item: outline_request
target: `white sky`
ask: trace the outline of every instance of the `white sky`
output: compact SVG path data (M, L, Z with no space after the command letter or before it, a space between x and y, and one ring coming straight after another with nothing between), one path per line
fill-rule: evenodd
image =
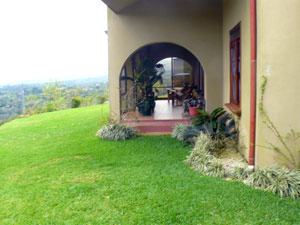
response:
M105 76L108 74L107 70L107 36L104 31L107 29L106 7L101 0L0 0L0 84L16 82L21 82L27 80L39 81L60 80L75 78Z

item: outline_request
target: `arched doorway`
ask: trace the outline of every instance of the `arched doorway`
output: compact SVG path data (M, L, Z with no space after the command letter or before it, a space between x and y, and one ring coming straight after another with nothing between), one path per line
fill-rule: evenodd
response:
M126 77L133 78L141 62L145 59L152 59L155 63L164 65L164 72L162 75L162 83L158 82L154 84L153 91L155 91L156 99L156 107L151 119L180 119L184 117L182 103L182 101L175 101L173 93L179 91L187 85L192 87L204 96L204 71L199 61L190 51L183 47L172 43L155 43L143 47L132 53L124 63L120 75L120 102L121 116L132 119L139 117L138 119L148 119L138 115L136 108L136 104L139 93L134 87L134 82L129 79L123 79Z

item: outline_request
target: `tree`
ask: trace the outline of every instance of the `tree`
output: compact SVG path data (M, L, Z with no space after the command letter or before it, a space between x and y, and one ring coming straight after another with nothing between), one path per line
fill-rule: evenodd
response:
M44 87L42 91L44 99L45 99L44 108L46 112L50 112L66 108L67 100L66 89L56 81L55 84L50 84Z

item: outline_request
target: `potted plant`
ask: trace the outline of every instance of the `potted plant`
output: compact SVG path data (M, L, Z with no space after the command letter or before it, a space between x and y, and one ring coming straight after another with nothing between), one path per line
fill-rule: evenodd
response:
M184 106L184 112L189 112L190 116L195 116L199 114L199 110L204 109L205 104L205 100L202 95L201 95L195 90L193 90L192 95L192 97L188 99L184 100L183 104Z
M191 99L189 102L189 112L190 116L195 116L199 114L199 110L201 110L202 106L202 104L201 99Z
M131 80L134 82L135 92L137 93L136 100L136 105L141 113L145 116L150 116L154 111L156 98L153 89L154 84L160 81L162 84L162 75L165 71L162 64L155 64L153 59L146 58L142 60L140 64L136 67L136 72L133 76L133 78L129 77L123 77L120 79Z

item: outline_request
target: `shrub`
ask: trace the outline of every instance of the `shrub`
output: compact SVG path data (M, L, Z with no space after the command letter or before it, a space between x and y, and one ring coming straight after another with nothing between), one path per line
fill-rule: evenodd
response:
M114 123L106 125L99 130L96 135L100 138L106 140L111 140L116 141L129 139L137 136L138 131L135 128L117 123Z
M100 98L100 104L104 104L108 99L108 96L104 95L103 94Z
M71 106L73 108L78 108L80 106L81 102L81 98L77 97L75 97L72 99Z
M174 128L172 133L172 137L176 138L177 139L186 143L191 143L195 142L196 137L198 137L200 133L201 129L197 127L195 127L191 125L177 124Z
M284 168L262 168L264 169L259 169L252 173L246 181L246 183L254 187L269 190L276 194L280 195L282 197L291 197L295 199L300 197L300 171L290 171Z
M43 110L43 112L53 112L57 110L57 108L54 101L49 101L45 102Z

